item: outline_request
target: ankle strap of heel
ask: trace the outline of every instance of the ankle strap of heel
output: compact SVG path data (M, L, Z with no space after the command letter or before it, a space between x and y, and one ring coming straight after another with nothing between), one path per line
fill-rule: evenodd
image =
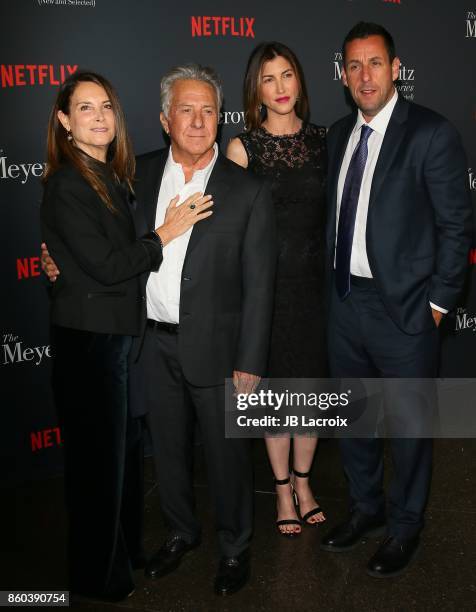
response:
M310 475L310 471L306 472L307 473L297 471L294 467L292 471L294 475L300 478L308 478Z
M287 478L283 479L278 479L274 478L274 484L277 485L285 485L290 483L290 477L288 476Z

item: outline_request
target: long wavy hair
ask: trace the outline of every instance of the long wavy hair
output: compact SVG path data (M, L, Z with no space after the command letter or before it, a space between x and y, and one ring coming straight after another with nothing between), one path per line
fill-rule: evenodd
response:
M126 184L131 191L135 170L135 160L127 130L124 115L117 95L111 84L102 76L94 72L78 71L72 75L61 85L49 119L47 135L47 165L43 177L44 183L65 162L69 162L74 165L88 183L97 193L109 210L116 211L103 178L97 170L97 166L92 159L75 146L74 141L68 140L67 132L59 120L58 115L59 110L69 116L72 95L79 84L85 82L91 82L103 87L111 103L115 121L115 137L109 146L107 153L107 162L118 181Z
M285 58L291 65L295 73L299 86L299 98L296 103L295 112L300 119L305 120L309 119L309 101L303 71L298 59L294 52L284 44L274 41L260 43L252 52L248 62L244 81L243 92L243 103L245 115L245 123L247 130L251 131L260 127L265 117L261 109L261 98L260 94L261 80L261 73L264 63L279 57Z

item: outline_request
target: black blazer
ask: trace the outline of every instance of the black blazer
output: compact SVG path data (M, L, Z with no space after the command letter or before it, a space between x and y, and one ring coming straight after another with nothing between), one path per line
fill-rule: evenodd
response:
M219 153L205 192L213 196L213 215L195 225L190 238L183 267L181 286L179 348L183 371L188 381L199 386L219 385L236 370L262 375L266 373L274 295L274 282L277 248L275 219L268 185ZM142 206L147 224L142 230L150 230L154 227L158 195L168 153L167 148L137 157L135 192L138 204L137 213ZM147 278L143 276L143 293ZM135 222L140 228L140 219Z
M434 326L429 301L449 310L455 306L464 283L472 232L472 211L467 179L467 163L458 133L444 117L428 109L399 98L395 107L386 132L373 178L367 220L366 241L369 264L381 297L395 323L406 333L417 334ZM332 278L335 251L337 186L340 169L348 140L356 120L355 113L335 123L328 132L329 175L327 243L328 255L328 280Z
M117 212L111 212L74 166L67 162L47 180L41 210L42 236L61 273L51 288L51 320L53 324L92 332L131 335L139 335L145 315L145 304L140 284L140 274L159 267L162 257L160 245L145 237L137 240L131 212L126 190L114 182L105 164L98 163L98 172L102 172Z

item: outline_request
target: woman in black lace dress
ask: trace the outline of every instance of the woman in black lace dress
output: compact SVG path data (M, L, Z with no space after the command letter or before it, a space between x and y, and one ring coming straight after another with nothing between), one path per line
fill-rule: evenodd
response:
M237 163L270 180L278 224L279 254L269 368L269 377L317 378L327 376L324 292L324 257L326 152L325 143L325 129L307 122L309 106L303 73L296 55L282 43L261 43L253 52L248 63L244 86L244 102L247 130L231 140L226 155ZM316 502L309 486L309 473L317 444L317 437L294 436L292 482L289 463L291 440L290 435L266 436L266 444L277 490L277 525L281 535L294 536L301 532L301 520L311 526L326 520ZM298 497L300 521L293 503L293 489Z

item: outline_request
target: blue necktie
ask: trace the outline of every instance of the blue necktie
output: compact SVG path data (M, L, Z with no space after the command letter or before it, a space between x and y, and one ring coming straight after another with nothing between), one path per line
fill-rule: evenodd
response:
M350 294L350 266L356 214L362 180L368 154L367 141L373 130L366 125L362 125L360 140L352 156L346 176L342 195L338 226L336 250L336 286L339 297L343 300Z

